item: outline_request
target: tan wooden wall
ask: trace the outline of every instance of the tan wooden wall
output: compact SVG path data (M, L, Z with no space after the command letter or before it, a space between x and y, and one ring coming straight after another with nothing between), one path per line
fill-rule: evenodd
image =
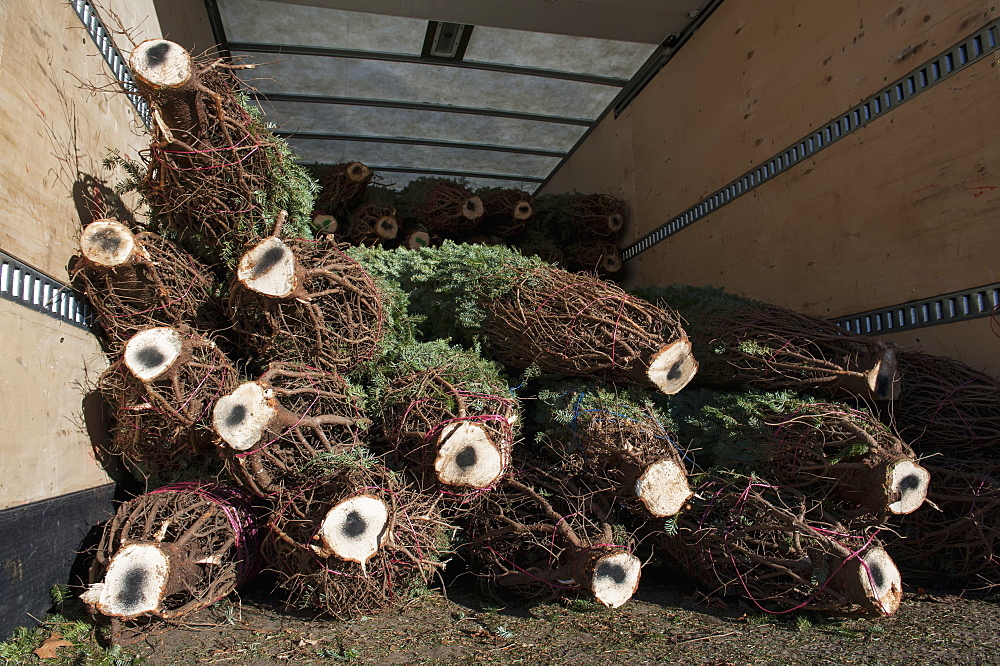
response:
M628 262L630 282L709 284L814 314L834 317L1000 281L1000 262L996 258L996 222L1000 208L1000 130L995 100L1000 98L1000 67L992 56L955 75ZM609 190L621 192L632 204L633 222L628 242L650 231L997 17L993 3L976 0L835 3L797 0L726 0L619 118L607 117L548 184L545 192ZM887 336L1000 373L1000 340L990 332L989 318Z
M115 177L102 170L101 162L112 147L134 154L145 143L133 109L124 95L94 94L85 87L108 85L110 72L67 1L0 0L0 249L61 280L68 280L67 265L76 250L80 228L82 183L93 185ZM93 335L11 303L0 300L0 432L4 433L0 448L0 509L107 483L109 479L95 460L83 406L85 391L106 364ZM101 3L134 30L136 40L161 35L154 0L114 0ZM175 26L188 25L186 39L200 34L202 49L210 45L203 5L197 0L179 0L169 8ZM123 40L118 45L127 55L128 43ZM185 5L184 22L176 17ZM110 23L110 11L102 15Z

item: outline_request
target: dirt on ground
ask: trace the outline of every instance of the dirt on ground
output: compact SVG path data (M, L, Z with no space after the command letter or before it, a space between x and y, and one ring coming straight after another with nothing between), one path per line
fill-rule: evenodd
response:
M414 598L398 610L345 622L303 616L281 610L264 590L245 592L240 599L226 600L193 618L187 626L146 640L133 648L151 665L208 664L251 666L299 664L573 664L577 666L596 664L1000 664L1000 597L971 597L912 588L896 616L889 618L830 616L807 613L772 615L739 601L709 599L652 571L646 573L638 596L615 611L581 600L529 604L491 599L469 582L449 586L447 598L437 589Z

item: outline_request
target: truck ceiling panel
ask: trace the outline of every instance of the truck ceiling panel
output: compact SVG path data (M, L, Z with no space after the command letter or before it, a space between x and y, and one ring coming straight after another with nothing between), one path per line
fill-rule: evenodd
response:
M702 0L558 0L419 0L366 0L363 4L357 0L276 0L283 5L307 5L317 7L345 9L362 9L373 13L558 34L659 44L668 33L682 31L706 3Z
M371 165L380 164L413 169L448 170L464 172L518 175L539 179L545 177L558 162L559 158L488 151L427 146L388 144L382 143L308 139L290 137L288 141L298 159L304 163L334 163L346 161L358 161Z
M477 26L473 32L464 59L469 62L488 62L592 74L629 79L655 50L655 45L591 38L587 38Z
M358 136L389 137L405 136L417 139L466 143L486 143L517 148L523 147L568 152L587 129L581 126L539 122L510 118L502 118L406 109L290 102L273 102L261 99L261 106L266 115L265 120L275 123L280 131L314 133L353 134Z
M445 66L303 55L284 55L265 68L241 72L244 79L264 94L290 92L317 95L428 103L594 119L603 111L619 92L617 87L499 72L459 69ZM248 60L259 61L259 56Z
M420 56L427 27L427 20L370 14L362 12L283 4L261 0L222 0L219 4L229 42L314 47L375 53ZM482 26L475 26L465 57L465 62L519 66L627 79L644 63L655 47L649 44L593 38L584 38Z
M264 0L219 0L218 4L228 40L235 42L277 43L387 52L414 55L420 55L427 26L426 20L272 2Z

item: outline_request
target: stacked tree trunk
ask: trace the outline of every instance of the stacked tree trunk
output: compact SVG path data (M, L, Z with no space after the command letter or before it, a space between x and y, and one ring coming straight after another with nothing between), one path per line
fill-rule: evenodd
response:
M464 243L508 246L570 271L597 274L607 279L618 279L623 268L619 245L623 235L628 215L625 201L610 194L531 195L521 189L492 187L473 189L465 181L440 178L418 178L399 191L380 185L381 177L359 162L343 162L328 167L321 172L322 189L316 203L314 227L352 245L419 248L437 246L446 241Z
M249 576L262 556L285 606L345 619L386 610L441 578L451 557L460 556L487 590L537 599L581 595L614 609L634 596L648 549L714 594L739 595L771 613L803 609L890 615L899 605L903 583L889 552L912 564L924 553L963 561L965 579L997 576L981 559L992 559L992 532L983 533L972 549L955 550L988 519L994 481L990 471L920 462L910 443L875 415L895 415L900 433L920 432L920 451L970 448L984 454L994 444L996 381L941 359L897 354L896 348L845 333L827 321L701 288L647 290L641 299L600 278L627 216L621 202L604 194L534 198L515 190L479 190L441 179L417 180L394 199L365 164L343 162L324 175L320 195L244 101L231 65L193 61L170 42L158 40L138 46L133 58L156 119L148 170L121 161L151 209L150 223L141 229L102 219L86 228L74 277L94 305L111 363L98 385L116 413L111 448L154 490L124 504L105 532L86 597L94 612L110 618L122 642L178 624ZM543 247L547 241L582 273L574 273L507 246ZM969 436L949 445L947 426L960 419ZM857 400L878 402L873 413Z

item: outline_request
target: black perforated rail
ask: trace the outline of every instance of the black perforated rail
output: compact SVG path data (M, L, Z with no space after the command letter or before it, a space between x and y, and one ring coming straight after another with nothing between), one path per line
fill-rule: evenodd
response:
M115 46L108 30L100 19L94 6L89 0L69 0L69 4L73 8L96 45L115 78L122 86L140 118L148 129L151 123L152 117L148 104L139 94L131 72L125 59Z
M92 313L91 308L82 295L75 292L67 285L27 265L0 250L0 298L14 302L80 328L89 330L92 322Z
M878 335L995 315L1000 315L1000 283L995 283L990 285L952 293L834 319L837 324L851 332L864 335Z

